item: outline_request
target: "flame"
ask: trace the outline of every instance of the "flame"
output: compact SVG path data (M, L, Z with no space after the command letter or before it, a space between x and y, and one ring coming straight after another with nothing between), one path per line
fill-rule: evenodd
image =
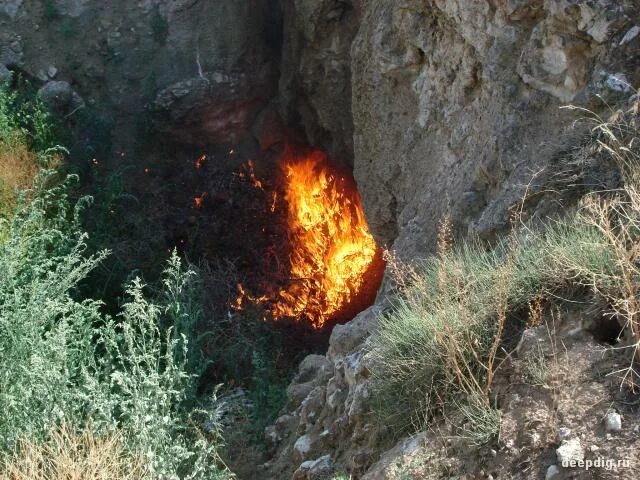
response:
M195 168L200 169L202 168L204 164L207 159L207 155L206 154L202 154L196 161L195 164Z
M314 328L321 328L348 308L364 289L364 282L371 278L367 274L381 252L369 230L364 215L360 198L355 186L330 165L328 158L320 151L298 156L288 147L281 158L284 202L278 202L279 194L276 190L270 192L269 210L276 214L280 205L286 205L285 218L290 252L287 259L280 258L274 245L268 255L277 265L278 275L288 273L285 280L277 280L268 288L266 295L254 296L241 284L237 285L238 294L230 307L235 310L243 310L245 304L261 305L274 319L291 318L307 320ZM253 161L249 160L236 175L264 192L263 183L255 177Z
M378 247L368 228L358 193L343 177L332 171L325 155L320 152L313 152L304 156L297 156L289 152L285 156L284 164L286 200L288 207L287 217L289 241L291 245L290 266L291 283L279 292L272 309L273 316L297 317L304 315L310 319L315 327L320 328L355 298L363 285L366 273L378 252Z
M234 173L237 177L243 180L247 180L253 187L260 190L264 190L262 183L256 176L254 169L254 164L253 160L249 160L244 164L242 165L242 169L240 172Z
M195 197L194 200L194 204L196 208L201 208L205 197L207 196L206 192L202 192L200 195Z

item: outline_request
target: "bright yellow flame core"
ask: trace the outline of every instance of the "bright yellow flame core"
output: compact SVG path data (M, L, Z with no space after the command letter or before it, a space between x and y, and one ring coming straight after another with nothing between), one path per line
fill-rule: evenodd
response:
M297 317L304 315L308 317L316 328L320 328L347 305L360 291L366 278L365 274L373 262L378 250L377 245L368 228L358 193L344 178L331 171L326 156L319 151L300 157L291 154L285 155L284 165L286 198L288 206L287 216L289 241L292 251L290 258L291 283L280 291L272 309L275 318L282 316Z

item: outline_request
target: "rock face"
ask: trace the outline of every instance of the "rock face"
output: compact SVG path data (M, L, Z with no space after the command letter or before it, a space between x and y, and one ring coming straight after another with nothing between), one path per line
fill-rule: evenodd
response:
M570 102L603 107L594 94L611 95L602 84L602 72L617 68L618 43L624 18L621 2L498 2L455 0L418 0L378 1L368 2L352 49L355 173L372 228L383 243L395 246L401 255L410 256L432 251L439 219L448 212L459 226L469 228L487 239L509 224L509 208L520 200L528 184L557 152L540 150L544 144L562 143L562 131L571 118L557 107Z
M370 396L365 341L375 326L376 320L380 312L379 307L370 307L347 324L335 326L331 338L327 357L312 355L303 361L289 389L289 402L285 409L289 412L277 420L275 426L268 430L267 437L276 449L275 458L263 467L270 478L286 478L295 471L295 478L315 478L309 474L312 466L321 465L323 474L331 473L335 461L339 459L342 467L347 466L350 471L361 472L376 460L377 451L375 430L371 419ZM327 454L331 456L331 462L323 460Z
M353 165L353 124L351 112L351 62L350 47L358 29L360 13L360 0L286 0L283 5L284 25L284 39L280 86L280 99L283 116L291 125L302 128L311 144L328 152L332 158L346 165Z
M626 82L637 82L638 71L628 59L638 48L636 43L621 41L632 37L636 13L623 2L536 1L402 0L374 0L369 2L292 0L285 3L285 44L280 92L287 119L299 120L312 144L333 151L350 151L351 118L346 114L351 103L353 122L354 167L370 226L382 244L394 247L403 258L426 254L433 250L438 221L448 212L462 233L470 230L489 240L509 225L509 208L520 201L526 189L542 190L540 178L532 180L563 147L563 130L573 119L570 113L557 108L571 101L600 110L604 105L595 95L611 98ZM344 97L351 91L352 102Z
M379 242L396 250L401 258L425 256L433 251L440 218L449 213L460 234L472 233L489 240L509 227L512 208L524 200L531 215L552 215L571 195L554 196L553 168L562 158L577 168L560 181L568 192L570 184L615 185L616 180L597 157L572 158L567 146L581 143L568 128L576 118L573 112L558 108L570 102L598 111L606 108L598 96L613 102L623 98L624 78L632 85L640 83L637 60L640 42L633 26L640 24L637 12L624 2L583 2L571 1L371 0L366 2L289 0L284 6L285 34L280 96L287 121L299 121L311 143L328 150L349 152L350 118L344 115L350 103L353 122L353 166L369 223ZM370 478L397 478L390 471L394 459L409 457L420 447L406 439L381 458L372 415L365 342L375 325L380 306L370 308L348 324L334 328L325 363L312 380L294 381L290 388L290 402L271 435L275 458L264 466L271 478L285 478L294 471L301 476L312 462L330 454L335 469ZM529 442L537 449L543 438L534 431ZM430 464L445 465L445 455ZM351 103L344 98L351 91ZM546 409L539 416L546 421Z

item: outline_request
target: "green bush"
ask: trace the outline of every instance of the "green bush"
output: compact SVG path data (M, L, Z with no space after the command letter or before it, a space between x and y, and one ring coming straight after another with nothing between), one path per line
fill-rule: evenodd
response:
M165 271L163 287L150 301L145 294L142 282L136 278L127 289L128 300L116 318L104 317L99 301L76 298L78 286L107 254L85 257L85 236L80 228L79 215L87 200L74 205L69 201L68 190L74 178L51 187L51 171L40 176L30 203L24 203L8 227L7 239L0 247L0 341L0 378L4 387L0 392L0 451L7 455L21 437L46 441L48 431L63 420L79 430L90 423L97 433L119 431L130 454L144 456L155 476L177 475L181 478L216 478L227 475L217 467L218 438L215 418L205 418L213 414L197 410L196 388L199 373L204 367L197 344L191 344L200 309L193 301L193 272L185 271L174 252ZM206 436L195 425L200 423L208 424Z
M478 243L467 243L440 253L405 274L409 282L389 312L381 320L371 348L371 354L376 366L372 374L377 410L387 423L401 430L420 426L437 412L453 409L460 412L466 421L461 435L475 441L488 441L498 433L499 421L489 402L489 393L502 343L508 314L525 307L542 293L573 284L590 282L595 276L599 279L614 277L619 273L614 257L601 232L577 218L551 224L543 231L533 231L525 226L515 231L489 251Z
M58 125L42 101L36 96L36 92L33 86L22 78L18 78L16 88L11 89L5 84L0 84L0 141L5 141L16 134L25 138L29 147L36 153L47 151L56 145L60 134Z

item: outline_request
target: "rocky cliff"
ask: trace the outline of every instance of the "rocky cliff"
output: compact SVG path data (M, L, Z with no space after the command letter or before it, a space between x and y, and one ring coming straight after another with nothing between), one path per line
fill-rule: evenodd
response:
M512 208L524 200L530 216L551 216L572 203L577 185L607 188L615 185L615 179L600 161L585 157L579 166L567 161L580 143L581 129L572 128L575 114L559 108L569 103L605 113L611 104L629 96L640 79L638 9L634 2L518 1L421 0L319 1L286 1L285 18L288 53L284 54L280 87L284 108L297 113L310 139L329 149L336 147L349 154L353 127L353 167L371 228L380 242L405 259L428 255L434 248L440 219L449 214L460 234L472 233L489 240L508 229ZM406 439L380 458L385 432L379 430L372 416L366 343L385 300L379 304L360 314L350 323L334 328L327 357L308 357L290 388L287 412L266 432L276 452L272 461L263 466L272 478L283 478L294 471L294 479L325 478L326 472L343 471L370 479L394 478L390 466L401 457L406 463L419 450L423 460L435 452L423 449L424 439ZM457 460L438 456L439 467L414 478L436 478ZM567 170L558 175L558 162Z

